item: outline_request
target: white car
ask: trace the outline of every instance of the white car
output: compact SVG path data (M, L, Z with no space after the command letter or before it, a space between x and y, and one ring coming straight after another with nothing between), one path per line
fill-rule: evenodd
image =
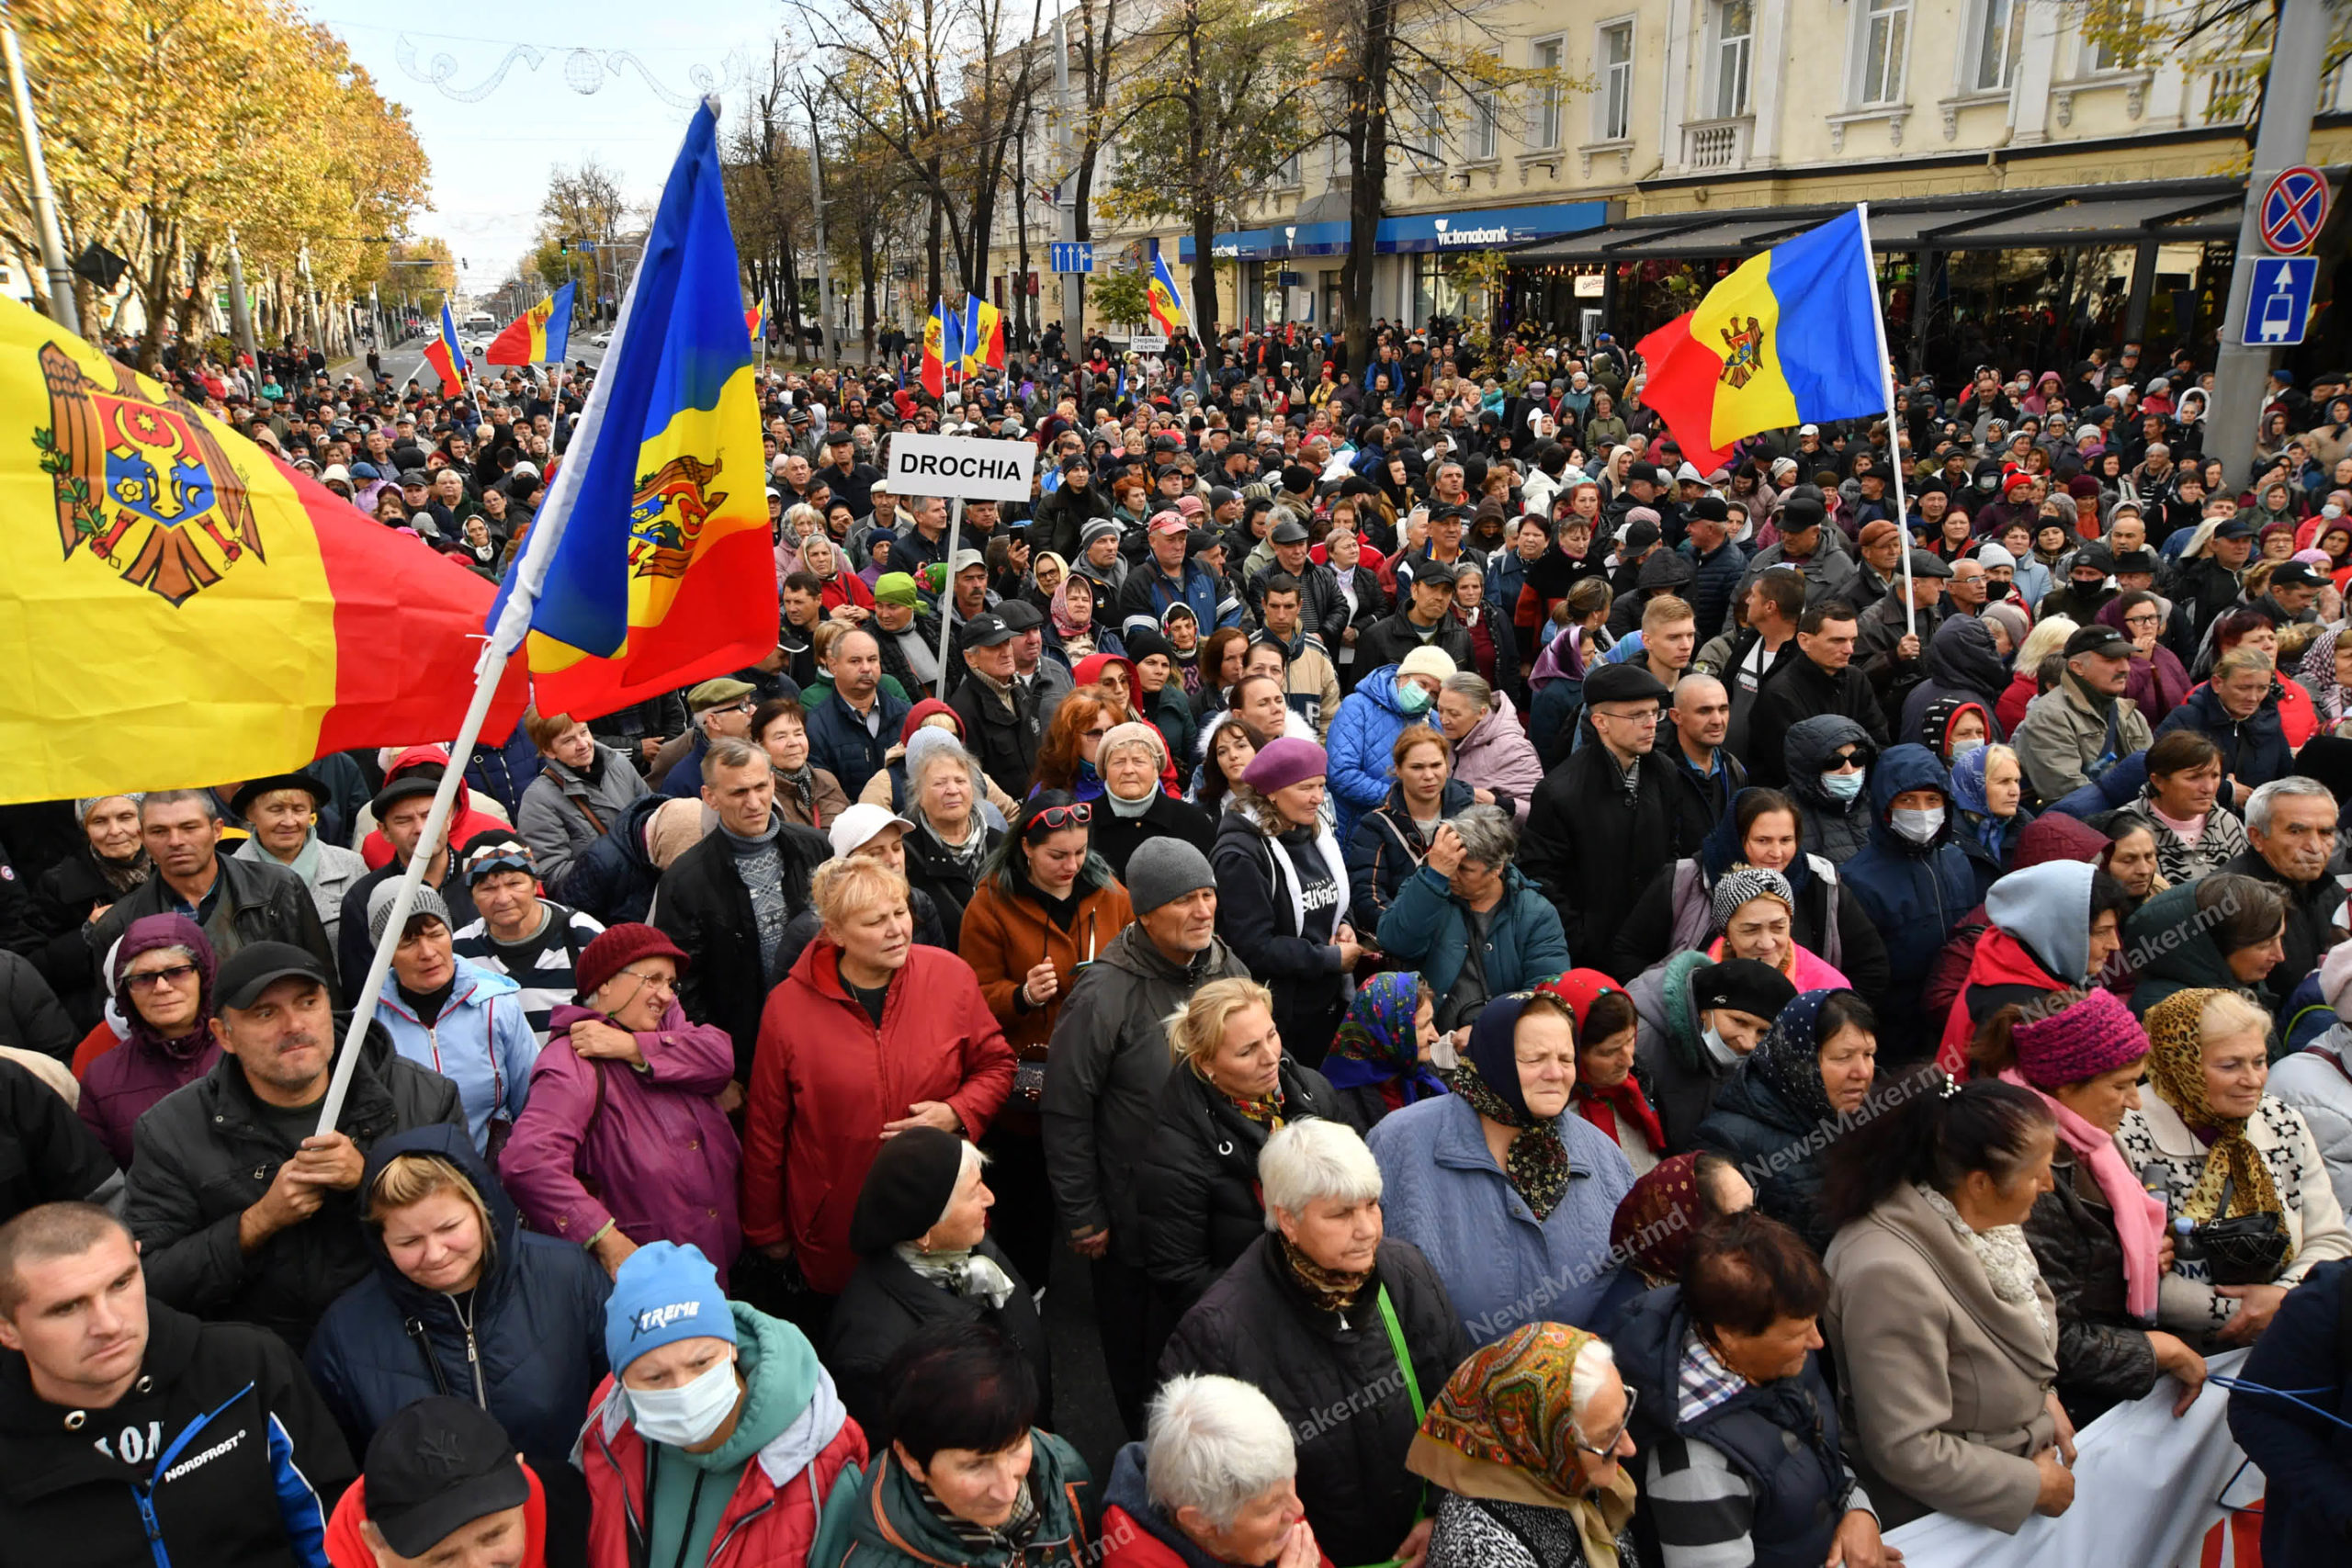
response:
M612 335L609 331L600 331L590 337L589 342L591 345L602 348L609 346Z

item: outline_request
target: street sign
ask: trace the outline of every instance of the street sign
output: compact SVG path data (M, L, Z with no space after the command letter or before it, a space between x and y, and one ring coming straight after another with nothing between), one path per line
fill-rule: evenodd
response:
M1091 274L1094 271L1091 242L1055 242L1049 243L1051 271L1057 274Z
M1039 449L1026 440L1002 441L916 434L900 432L890 436L888 483L891 493L901 498L910 495L1024 502L1030 499L1031 471Z
M1127 341L1127 348L1134 353L1165 353L1170 342L1165 335L1137 333L1130 336Z
M2285 169L2268 184L2260 209L2260 232L2264 243L2272 252L2283 255L2296 254L2312 247L2326 220L2331 194L2325 175L2305 164Z
M2252 258L2254 270L2240 341L2247 346L2267 348L2298 344L2304 339L2316 277L2317 259L2309 255Z

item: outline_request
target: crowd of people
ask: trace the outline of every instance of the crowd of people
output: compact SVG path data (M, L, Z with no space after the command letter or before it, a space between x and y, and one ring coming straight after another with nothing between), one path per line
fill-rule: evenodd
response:
M1369 365L1295 328L1236 332L1147 360L1049 332L1035 358L935 399L887 372L763 373L780 638L758 664L610 714L532 713L504 742L340 752L281 775L8 809L0 827L0 1556L75 1562L463 1568L1611 1568L1899 1563L1884 1532L1934 1512L2007 1532L2076 1507L2076 1432L2127 1401L2228 1399L2231 1430L2268 1477L2263 1550L2275 1565L2343 1560L2344 1270L2352 1260L2352 966L2343 829L2352 799L2352 406L2343 376L2273 382L2252 472L2203 457L2209 378L2188 352L1907 386L1896 419L1760 435L1702 472L1642 401L1642 366L1620 345L1380 328ZM496 577L524 538L578 415L586 370L430 391L272 362L175 367L191 398L365 511ZM888 443L909 430L1035 444L1035 499L948 508L885 482ZM321 1112L353 1014L363 1043L333 1124ZM1090 1301L1091 1324L1048 1337L1046 1286ZM2252 1346L2237 1390L2207 1390L2207 1357ZM433 797L457 768L455 811L427 843Z

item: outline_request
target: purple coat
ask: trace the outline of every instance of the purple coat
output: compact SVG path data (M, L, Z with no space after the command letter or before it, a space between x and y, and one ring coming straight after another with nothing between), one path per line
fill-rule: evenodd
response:
M527 1100L499 1157L499 1174L531 1229L585 1246L609 1221L639 1246L657 1240L695 1245L716 1267L723 1284L741 1242L737 1192L741 1156L739 1138L713 1099L732 1080L736 1061L730 1036L715 1026L693 1024L673 1000L659 1031L634 1036L648 1066L641 1072L621 1063L584 1061L570 1047L570 1027L602 1015L574 1004L558 1005L550 1016L550 1035L532 1071ZM596 1105L598 1075L603 1078L603 1106Z
M130 1024L123 1043L99 1055L84 1072L77 1112L119 1168L127 1171L132 1163L134 1126L139 1117L161 1100L207 1074L221 1052L209 1032L216 963L211 946L196 922L175 913L143 917L131 924L113 953L112 991L119 1013ZM200 984L198 1012L188 1034L165 1042L145 1024L121 978L133 958L166 945L185 948L198 966Z

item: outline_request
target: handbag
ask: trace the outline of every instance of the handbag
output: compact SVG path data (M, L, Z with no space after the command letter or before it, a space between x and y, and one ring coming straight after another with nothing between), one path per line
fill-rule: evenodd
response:
M2225 1287L2274 1283L2287 1259L2290 1239L2278 1213L2268 1211L2259 1212L2197 1224L2190 1233L2196 1244L2204 1250L2212 1283Z

